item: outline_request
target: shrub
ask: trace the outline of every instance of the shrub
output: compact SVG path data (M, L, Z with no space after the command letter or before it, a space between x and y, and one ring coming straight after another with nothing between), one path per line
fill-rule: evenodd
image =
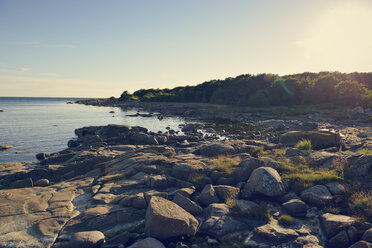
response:
M212 159L211 161L213 165L213 169L224 172L229 175L233 174L232 173L232 167L239 165L240 161L241 163L241 158L239 157L231 158L224 156L220 156L216 159Z
M252 151L251 155L254 157L260 157L258 156L266 154L264 151L264 150L262 146L260 146L256 148Z
M311 141L307 139L302 139L304 140L300 140L295 146L295 148L299 149L300 150L311 151L311 146L312 148Z
M287 215L281 215L278 220L280 224L285 226L289 226L293 225L293 218L291 216Z
M370 149L361 149L356 152L360 154L372 155L372 150Z
M229 198L226 202L230 209L230 215L240 218L242 217L245 218L252 218L260 220L268 221L270 219L270 215L269 208L267 205L263 205L252 207L251 209L244 211L237 205L235 199Z
M351 195L349 199L349 206L351 210L352 214L353 214L359 217L366 219L370 221L372 220L372 190L368 191L363 191L357 192Z
M290 189L298 193L317 184L324 184L330 182L339 180L343 180L343 172L341 168L337 167L332 168L328 169L317 169L311 168L306 164L294 164L288 161L285 161L280 163L278 170L282 175L282 179L288 179L290 182Z

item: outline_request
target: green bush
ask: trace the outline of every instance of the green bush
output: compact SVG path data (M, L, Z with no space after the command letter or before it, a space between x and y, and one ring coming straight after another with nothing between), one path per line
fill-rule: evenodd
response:
M232 173L232 168L235 166L239 165L240 161L241 163L241 158L239 157L231 158L224 156L219 156L218 158L210 160L213 165L213 169L224 172L229 175L233 174Z
M294 222L292 217L288 215L281 215L278 220L278 221L281 225L288 226L289 226L293 225L293 221Z
M312 147L311 141L307 139L302 139L304 140L300 140L295 146L295 148L299 149L300 150L311 151Z

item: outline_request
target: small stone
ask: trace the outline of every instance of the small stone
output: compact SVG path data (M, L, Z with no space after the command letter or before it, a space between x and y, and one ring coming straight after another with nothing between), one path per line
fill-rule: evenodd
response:
M37 180L34 184L34 186L37 186L44 187L48 186L50 182L49 181L48 179L41 179Z

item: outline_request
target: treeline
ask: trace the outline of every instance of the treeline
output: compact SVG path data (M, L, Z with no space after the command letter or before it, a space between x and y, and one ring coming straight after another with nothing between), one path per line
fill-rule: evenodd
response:
M222 80L211 80L195 86L178 87L171 89L141 89L131 94L126 91L121 95L120 100L123 101L134 100L160 102L195 102L221 104L243 106L284 106L314 104L329 104L345 106L355 106L372 107L372 73L349 73L331 72L309 73L305 73L282 76L271 74L266 74L252 75L248 74Z

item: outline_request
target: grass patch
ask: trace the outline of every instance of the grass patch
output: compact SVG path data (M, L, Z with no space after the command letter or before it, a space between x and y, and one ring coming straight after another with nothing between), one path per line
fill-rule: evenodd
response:
M286 226L290 226L293 225L294 220L293 219L291 216L287 215L281 215L278 220L279 224Z
M213 169L223 172L224 172L229 175L231 175L233 171L232 168L235 166L239 165L240 161L241 163L241 157L231 158L224 156L219 156L218 158L210 160L213 165Z
M341 212L339 208L332 206L328 206L324 208L323 207L323 211L327 213L336 214L340 214Z
M343 169L341 166L328 169L317 169L311 168L306 164L294 164L288 161L284 161L286 162L281 162L281 166L278 170L281 174L282 178L290 180L290 189L298 193L306 189L319 184L324 184L330 182L344 179L343 174Z
M266 153L263 148L262 146L258 146L260 147L256 147L251 153L252 156L254 157L258 157L266 154Z
M300 149L298 150L311 151L312 145L311 146L311 141L307 139L303 139L299 141L295 146L295 148Z
M370 149L361 149L357 151L357 153L362 154L368 155L372 155L372 150Z
M268 221L270 219L270 215L269 208L267 205L263 205L252 207L251 209L244 211L237 205L234 199L228 199L226 202L230 209L230 213L233 217L240 218L252 218L260 220Z
M280 157L281 158L287 157L286 156L286 152L288 148L284 148L280 149L275 149L273 154L274 158Z
M357 192L351 195L349 199L349 206L351 210L351 213L356 216L369 221L372 221L372 190L368 190L370 191L363 191Z

